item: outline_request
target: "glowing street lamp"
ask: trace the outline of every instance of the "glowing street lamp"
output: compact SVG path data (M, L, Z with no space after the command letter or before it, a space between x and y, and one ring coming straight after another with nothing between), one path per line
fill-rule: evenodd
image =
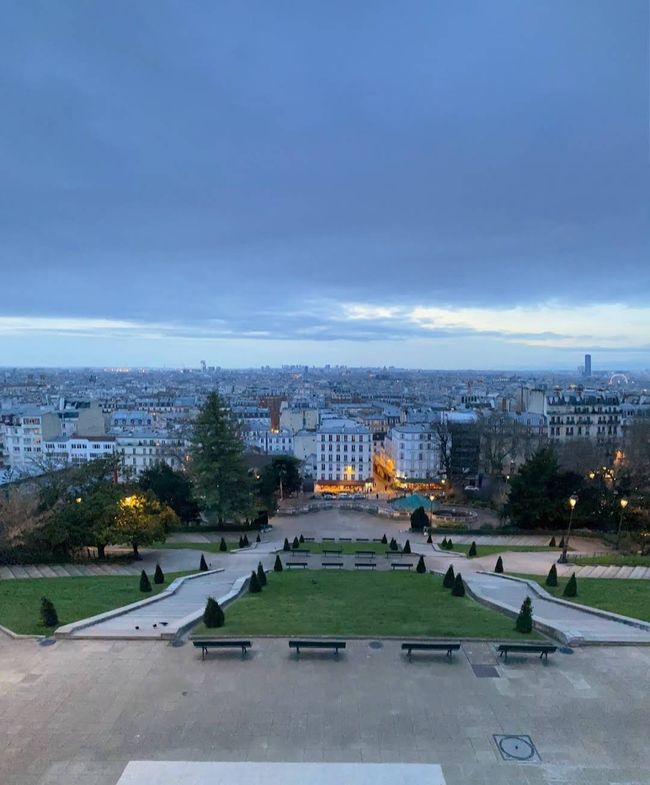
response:
M625 498L621 498L619 502L621 510L620 512L619 523L617 533L616 546L616 550L620 549L619 548L621 532L623 520L624 512L629 502L629 500Z
M570 508L570 518L567 533L564 539L564 544L561 556L558 560L558 563L566 564L568 560L567 555L570 535L571 533L573 516L575 507L578 501L577 496L573 495L568 500Z

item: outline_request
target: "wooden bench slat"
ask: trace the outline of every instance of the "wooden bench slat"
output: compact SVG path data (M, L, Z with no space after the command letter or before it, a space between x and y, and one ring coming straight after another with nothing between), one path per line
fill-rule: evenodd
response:
M401 645L402 650L406 650L408 654L409 659L411 659L412 651L446 651L447 656L451 658L453 651L459 650L461 646L460 642L406 642Z
M299 658L300 652L300 648L313 648L334 649L337 657L339 649L346 649L346 641L335 641L325 640L321 641L307 640L289 640L289 648L296 648L296 654Z
M540 653L540 659L548 660L548 654L557 651L557 646L552 644L521 644L513 643L511 644L500 644L497 648L500 657L502 657L506 663L509 652L523 653Z

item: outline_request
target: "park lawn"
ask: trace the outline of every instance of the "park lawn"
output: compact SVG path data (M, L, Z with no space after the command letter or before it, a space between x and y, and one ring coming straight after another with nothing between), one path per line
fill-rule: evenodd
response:
M569 578L558 577L558 587L545 586L545 576L524 575L520 574L514 577L526 578L537 582L552 595L561 599L593 607L650 622L650 580L591 578L577 578L578 595L574 598L566 598L561 595Z
M139 591L139 576L104 576L16 579L0 581L0 624L19 634L49 635L54 629L43 626L40 619L40 599L44 596L52 601L57 611L60 626L153 596L168 587L175 578L194 573L196 571L165 574L165 584L153 584L153 574L148 575L153 589L149 594Z
M150 546L153 549L168 549L172 550L181 549L186 549L200 551L207 553L220 553L220 542L168 542L162 543L156 543ZM226 544L229 551L234 550L239 548L238 541L230 542L226 540ZM251 545L256 541L252 540Z
M646 555L632 554L603 554L595 556L576 558L574 563L578 566L643 566L650 567L650 556Z
M320 554L325 550L335 550L342 549L342 554L350 555L360 550L371 551L378 554L384 555L385 551L389 550L389 545L383 543L359 541L345 542L306 542L298 544L300 549L307 550L315 554ZM290 547L294 540L289 540ZM291 550L294 550L292 546Z
M560 548L552 548L547 546L503 545L483 545L477 544L477 558L484 556L508 552L561 552ZM451 551L467 554L472 544L454 544ZM441 543L437 543L440 548ZM571 551L570 547L568 550Z
M268 573L268 584L260 594L246 594L225 609L225 627L207 630L202 623L193 631L194 635L237 636L271 635L278 636L308 635L315 636L373 636L511 639L525 637L515 631L513 620L466 597L458 598L442 587L442 576L430 574L375 572L363 574L349 571L306 570L299 572Z

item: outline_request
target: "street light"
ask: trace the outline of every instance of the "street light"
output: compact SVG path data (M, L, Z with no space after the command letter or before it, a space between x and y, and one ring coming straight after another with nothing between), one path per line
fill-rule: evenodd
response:
M433 521L433 503L435 499L435 497L432 493L429 497L430 503L430 524L432 527Z
M616 546L616 550L620 549L619 548L621 532L623 520L624 512L629 502L629 500L625 498L621 498L619 503L621 508L617 533Z
M574 510L578 500L577 496L573 495L568 500L570 508L570 518L567 533L564 539L564 544L561 556L558 560L558 563L565 564L568 562L567 555L568 548L572 525Z

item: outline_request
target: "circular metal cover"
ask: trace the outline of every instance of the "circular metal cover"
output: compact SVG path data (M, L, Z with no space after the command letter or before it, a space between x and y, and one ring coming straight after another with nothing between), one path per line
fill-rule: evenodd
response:
M56 643L56 639L54 638L45 638L39 641L39 646L48 646L52 645Z
M383 644L381 641L375 640L373 641L372 641L368 644L370 648L375 649L379 649L383 648Z
M526 738L519 736L506 736L498 741L499 746L503 754L508 757L523 761L530 760L535 756L535 750L531 743Z

